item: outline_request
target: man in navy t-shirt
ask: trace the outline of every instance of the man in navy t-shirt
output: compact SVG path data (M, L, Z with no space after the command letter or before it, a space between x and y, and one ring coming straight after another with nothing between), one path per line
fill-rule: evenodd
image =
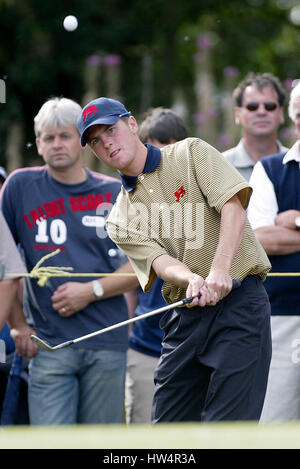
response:
M35 279L26 278L24 292L24 310L26 319L12 315L9 321L18 352L31 357L29 368L29 401L30 423L40 425L84 423L122 423L126 356L128 341L128 329L123 327L87 340L68 348L50 353L39 349L30 340L30 335L35 334L54 345L81 336L127 319L128 315L127 305L123 293L138 285L135 276L110 276L92 277L51 277L45 287L40 287ZM107 235L104 227L106 218L120 190L120 182L116 179L94 172L82 166L82 149L76 123L82 108L74 101L64 98L54 98L44 104L35 118L35 129L37 150L45 162L44 166L18 169L9 176L3 189L1 201L2 210L16 243L20 244L28 272L46 255L60 248L60 253L47 259L46 265L71 267L75 273L111 273L116 269L108 252L116 247ZM116 271L120 273L132 272L128 262Z

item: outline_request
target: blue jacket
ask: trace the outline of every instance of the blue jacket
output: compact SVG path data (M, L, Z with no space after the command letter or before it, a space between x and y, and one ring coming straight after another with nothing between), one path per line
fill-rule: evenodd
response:
M293 160L285 164L281 164L286 152L274 155L265 157L260 160L269 178L273 184L277 200L279 213L291 209L300 210L300 176L299 163ZM300 315L300 282L299 277L267 277L264 284L270 299L272 315ZM273 255L269 256L272 267L271 272L299 272L300 268L300 252L286 255Z
M160 313L135 322L132 330L130 336L129 346L134 349L140 352L154 357L158 357L160 356L163 333L159 326L159 322L164 313ZM139 290L139 304L134 314L138 316L159 308L167 304L162 296L161 290L163 281L157 277L150 292L144 293L140 287Z

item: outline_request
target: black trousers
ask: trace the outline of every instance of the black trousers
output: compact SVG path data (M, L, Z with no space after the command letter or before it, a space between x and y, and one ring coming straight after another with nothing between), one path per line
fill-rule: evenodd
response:
M214 306L187 308L178 308L167 313L163 317L160 324L164 332L161 356L154 377L156 387L152 410L152 423L166 422L259 420L265 396L271 355L270 306L267 294L261 280L255 276L249 276L242 282L241 287L234 290Z

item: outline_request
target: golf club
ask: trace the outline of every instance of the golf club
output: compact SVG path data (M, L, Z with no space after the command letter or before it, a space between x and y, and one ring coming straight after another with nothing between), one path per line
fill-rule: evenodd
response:
M49 343L34 335L31 335L31 340L39 346L39 347L48 351L52 351L67 347L78 342L91 338L95 336L115 329L129 324L134 322L163 312L177 307L180 307L192 302L195 297L189 297L184 299L149 312L142 315L138 316L132 318L105 328L91 333L72 340L70 340L54 346L51 346ZM241 284L240 279L233 279L232 284L232 289L238 288Z

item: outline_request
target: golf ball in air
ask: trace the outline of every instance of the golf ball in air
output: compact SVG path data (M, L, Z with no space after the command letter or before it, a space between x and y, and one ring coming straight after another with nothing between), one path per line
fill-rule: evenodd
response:
M72 15L68 15L70 16L66 16L63 22L63 27L64 25L65 30L70 31L75 31L78 26L78 21L76 17Z

